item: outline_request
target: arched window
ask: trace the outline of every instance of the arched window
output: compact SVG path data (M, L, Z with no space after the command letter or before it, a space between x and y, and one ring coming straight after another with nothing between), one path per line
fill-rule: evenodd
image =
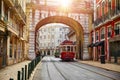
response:
M116 5L117 11L120 11L120 0L116 0Z
M114 27L115 33L115 35L119 35L120 33L120 23L116 23L118 24L115 24L115 29Z
M109 17L111 13L111 0L108 0L108 5Z
M105 29L103 27L101 30L101 39L104 39Z
M96 40L98 40L98 32L96 32Z
M111 37L112 29L111 27L108 27L108 37Z

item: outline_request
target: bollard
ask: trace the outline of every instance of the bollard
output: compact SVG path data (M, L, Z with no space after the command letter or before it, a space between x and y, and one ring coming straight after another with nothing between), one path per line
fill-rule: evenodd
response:
M11 80L15 80L12 78L8 79Z
M24 68L22 68L22 80L24 80Z
M30 72L30 64L32 63L29 63L28 66L28 78L29 80Z
M25 65L25 80L27 80L27 65Z
M17 80L20 80L20 71L18 71Z

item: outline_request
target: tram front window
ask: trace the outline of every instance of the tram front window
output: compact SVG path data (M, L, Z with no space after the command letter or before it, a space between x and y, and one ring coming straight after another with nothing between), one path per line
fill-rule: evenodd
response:
M67 46L67 51L70 51L70 46Z
M73 53L73 46L71 46L71 50Z
M66 51L66 49L64 45L62 48L62 51Z

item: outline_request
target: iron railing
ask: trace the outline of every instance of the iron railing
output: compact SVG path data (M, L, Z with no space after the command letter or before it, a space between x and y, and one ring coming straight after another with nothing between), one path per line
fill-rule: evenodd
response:
M17 80L28 80L30 77L36 66L40 61L41 60L41 56L37 57L29 63L28 62L28 67L26 64L25 67L22 68L20 72L19 70L18 73L16 76L17 76ZM8 79L11 80L15 80L12 78Z
M120 9L116 7L115 9L110 9L110 11L109 11L101 16L102 17L97 18L94 22L95 27L96 26L99 25L99 24L104 22L105 21L110 19L110 21L112 17L116 16L120 13Z

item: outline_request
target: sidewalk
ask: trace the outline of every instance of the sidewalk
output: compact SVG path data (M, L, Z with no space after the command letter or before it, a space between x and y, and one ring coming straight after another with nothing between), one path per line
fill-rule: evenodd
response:
M81 60L78 62L82 63L94 66L106 69L114 71L120 72L120 65L111 63L108 63L102 64L98 61L81 61Z
M23 66L24 68L26 64L27 66L30 61L27 60L13 65L8 66L2 69L0 69L0 80L10 80L8 79L13 78L15 80L17 80L17 73L20 69L20 72Z

